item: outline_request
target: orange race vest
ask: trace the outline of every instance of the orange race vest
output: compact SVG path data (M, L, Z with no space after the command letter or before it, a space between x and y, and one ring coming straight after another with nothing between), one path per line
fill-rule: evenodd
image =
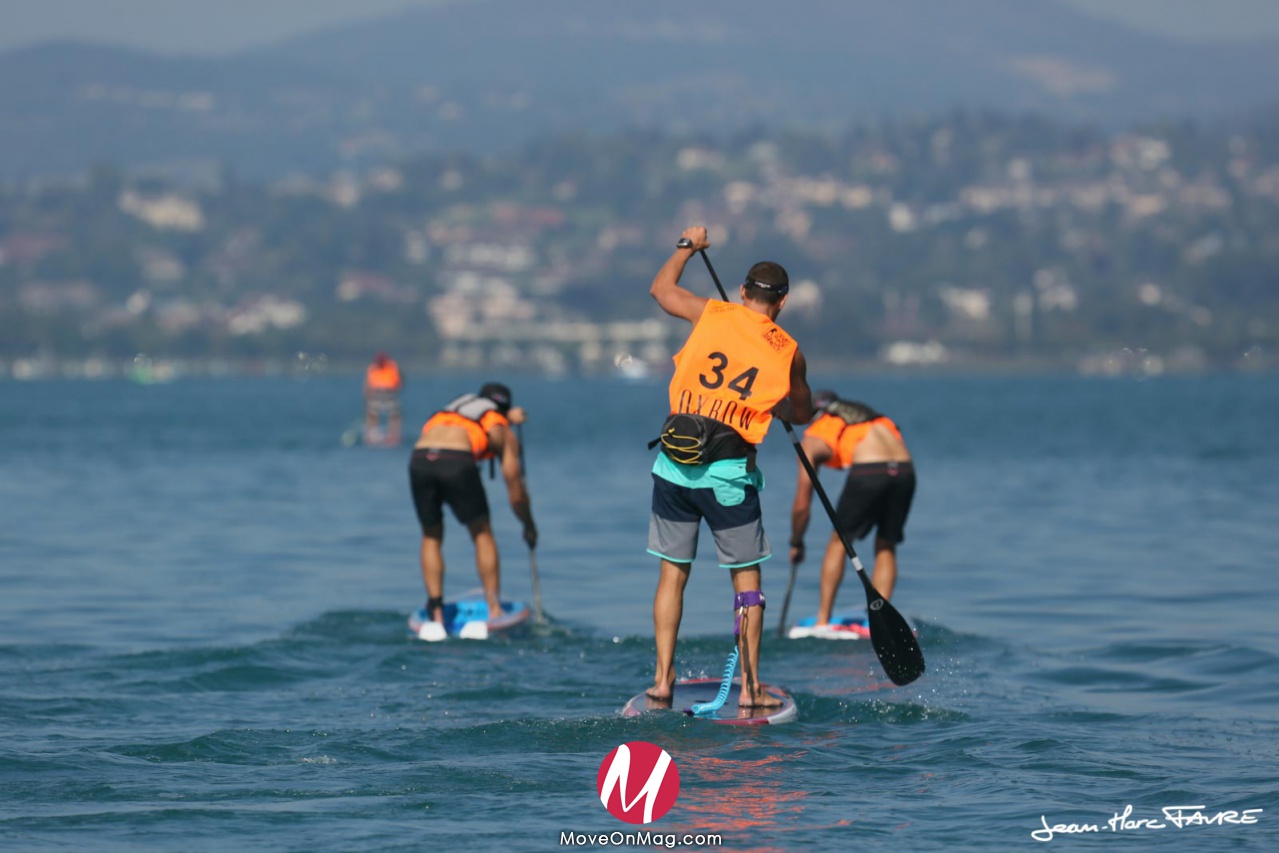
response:
M446 409L436 413L423 425L422 433L435 426L459 426L466 430L471 447L472 453L477 460L489 459L495 456L490 447L488 431L498 425L510 425L509 419L498 411L495 404L472 395L467 395L452 402ZM485 402L490 407L473 417L467 416L482 408ZM466 414L448 408L454 406L467 410Z
M682 349L674 355L675 371L669 387L670 412L701 415L729 425L752 445L763 441L772 418L771 409L789 394L791 365L797 348L796 342L767 316L739 304L710 300Z
M901 434L894 422L886 416L881 416L868 421L850 425L842 418L836 415L827 413L822 415L805 430L805 437L814 437L831 447L832 455L824 464L830 467L840 469L846 468L853 464L853 458L857 445L864 439L875 424L884 424L901 440Z
M402 380L399 369L394 361L388 360L383 367L379 367L375 364L369 367L366 374L366 386L373 391L397 391L401 388Z

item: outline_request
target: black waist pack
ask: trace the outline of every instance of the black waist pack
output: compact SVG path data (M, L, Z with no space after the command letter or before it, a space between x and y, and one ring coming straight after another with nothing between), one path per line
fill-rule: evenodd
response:
M699 415L676 413L670 415L664 422L660 436L648 443L649 450L661 444L662 453L678 464L695 465L707 464L724 459L743 458L747 460L747 471L755 471L756 447L748 442L735 430L719 421Z

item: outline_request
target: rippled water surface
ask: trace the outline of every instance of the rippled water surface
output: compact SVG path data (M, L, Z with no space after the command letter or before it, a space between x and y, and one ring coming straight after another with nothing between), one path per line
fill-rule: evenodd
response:
M510 380L532 417L525 429L532 496L543 539L536 555L549 624L514 638L426 645L406 636L405 616L423 600L404 449L343 448L340 437L359 415L359 382L339 379L190 381L152 387L121 383L0 383L0 849L309 850L560 850L561 835L634 831L604 810L595 787L601 760L620 743L644 739L669 750L681 774L680 798L653 831L721 835L721 850L997 850L1034 848L1059 824L1049 849L1279 850L1279 484L1279 381L1272 377L1211 377L1140 382L1050 378L814 378L892 414L914 451L920 479L894 604L917 624L929 671L907 688L886 684L868 644L772 638L790 568L777 558L765 573L769 627L762 674L797 697L797 722L745 730L666 714L623 719L619 708L651 680L654 559L645 554L651 439L660 424L666 389L656 382ZM718 677L731 644L730 583L706 553L693 568L677 665L683 675ZM778 429L762 449L766 525L775 544L785 543L796 463ZM530 597L530 565L498 478L490 487L507 598ZM406 393L407 420L415 430L436 405L479 382L419 378ZM477 586L467 537L449 527L447 594L453 598ZM791 615L810 615L817 603L816 565L801 566ZM1203 810L1177 827L1162 809L1192 804ZM859 585L850 576L840 603L861 604ZM1129 826L1109 820L1130 805ZM816 517L811 538L830 529Z

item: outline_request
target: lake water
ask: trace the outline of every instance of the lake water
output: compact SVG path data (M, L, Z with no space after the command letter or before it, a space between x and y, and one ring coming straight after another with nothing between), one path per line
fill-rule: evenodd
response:
M1269 376L1133 379L813 377L813 382L870 402L899 422L915 457L920 479L893 604L917 624L929 671L909 687L885 685L869 644L772 639L790 567L779 556L765 570L769 628L761 674L796 695L797 722L746 730L665 714L623 719L619 708L652 680L655 559L646 554L651 439L662 421L666 389L660 382L509 380L531 417L525 428L530 486L542 539L536 555L550 627L516 638L428 645L406 636L405 617L423 601L404 449L343 448L339 437L361 415L357 379L196 380L148 386L119 382L0 382L0 849L211 850L560 850L561 835L635 831L602 808L595 784L601 760L622 742L651 741L672 754L682 782L675 808L648 828L660 833L721 835L721 850L1005 850L1042 846L1044 824L1060 825L1050 849L1279 850L1279 379ZM683 675L718 677L731 644L730 585L704 542L689 588L677 665ZM797 463L779 427L761 450L766 528L783 547ZM529 599L529 560L499 480L489 481L507 598ZM412 378L405 399L407 431L477 380ZM449 519L447 597L477 586L468 540ZM791 616L811 615L818 599L816 556L800 569ZM1161 810L1194 804L1202 816L1176 826ZM840 603L865 603L851 570ZM809 547L830 529L815 514ZM822 479L834 495L842 482L831 470ZM1129 825L1106 823L1130 805Z

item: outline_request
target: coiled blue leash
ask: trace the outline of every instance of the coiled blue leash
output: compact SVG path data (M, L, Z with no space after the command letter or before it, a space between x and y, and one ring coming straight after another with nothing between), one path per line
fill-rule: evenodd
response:
M739 656L740 645L736 643L727 660L721 684L716 698L710 702L693 704L689 710L693 716L703 716L711 714L723 707L730 692ZM765 602L762 592L752 590L736 594L734 599L735 621L734 637L737 641L740 637L741 621L742 615L747 607L758 605L762 608Z
M739 656L739 651L736 646L728 657L725 667L723 678L716 698L710 702L693 704L690 709L693 716L701 716L711 714L723 707L730 692Z

